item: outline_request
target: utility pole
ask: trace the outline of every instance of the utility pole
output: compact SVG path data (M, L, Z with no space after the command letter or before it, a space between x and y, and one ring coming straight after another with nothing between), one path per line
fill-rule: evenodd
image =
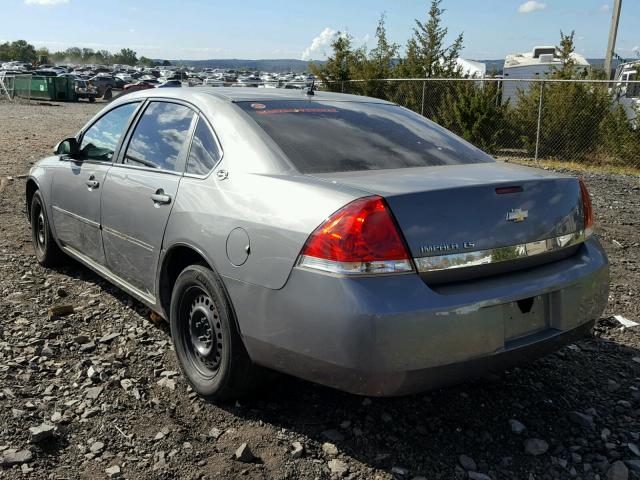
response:
M606 54L604 68L607 78L611 80L612 61L615 50L616 39L617 35L622 0L613 0L614 3L608 41L608 45Z

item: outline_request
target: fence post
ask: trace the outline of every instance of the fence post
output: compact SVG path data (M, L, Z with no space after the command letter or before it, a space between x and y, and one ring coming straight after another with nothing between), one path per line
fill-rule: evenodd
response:
M534 160L537 164L538 160L539 146L540 140L541 124L543 103L544 85L544 80L540 80L540 94L539 103L537 124L536 139Z
M424 112L425 96L425 90L426 82L427 81L423 80L422 84L422 88L421 107L421 115L424 116Z
M343 80L341 83L341 93L344 93L344 86L345 82Z

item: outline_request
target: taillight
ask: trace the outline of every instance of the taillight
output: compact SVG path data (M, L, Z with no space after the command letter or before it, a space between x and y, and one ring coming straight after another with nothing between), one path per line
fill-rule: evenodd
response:
M383 199L376 195L355 200L333 214L311 234L301 252L298 262L299 266L321 270L333 273L347 274L395 273L413 271L409 254L395 223Z
M584 181L581 177L579 181L583 210L584 229L584 233L586 238L590 237L593 233L594 222L592 202L587 188Z

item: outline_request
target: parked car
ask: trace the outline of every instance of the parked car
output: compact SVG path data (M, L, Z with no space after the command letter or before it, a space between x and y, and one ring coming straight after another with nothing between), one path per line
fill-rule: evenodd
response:
M222 87L224 86L224 82L222 80L214 78L207 78L203 81L202 85L204 86L213 87Z
M264 377L264 366L354 393L381 396L408 394L519 364L558 349L587 333L608 302L608 260L594 233L593 208L584 182L571 176L500 162L429 120L406 109L378 99L324 92L311 95L292 90L217 88L137 91L113 101L75 135L57 144L54 155L33 165L26 182L26 201L37 261L47 267L73 257L169 320L174 347L182 371L196 392L211 399L236 398Z
M101 74L97 74L99 75L94 76L90 79L95 86L100 90L103 90L107 88L116 88L116 82L114 77L109 75Z
M155 88L155 84L145 81L138 81L140 82L136 82L125 85L123 89L125 91L131 91Z
M90 82L78 78L74 80L74 88L75 96L76 100L81 99L87 99L91 103L95 102L97 95L97 89Z
M182 87L182 82L179 80L167 80L166 82L160 83L155 87L157 88L178 88Z
M116 88L122 89L129 83L131 83L131 79L130 81L126 81L123 79L119 77L114 77L115 87Z

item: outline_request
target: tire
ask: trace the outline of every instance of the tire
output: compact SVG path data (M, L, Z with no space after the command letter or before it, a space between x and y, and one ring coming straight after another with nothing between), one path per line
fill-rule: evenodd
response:
M90 98L89 96L89 101L90 103L94 103L95 101L95 97L91 96Z
M231 400L243 396L256 386L260 369L252 364L237 330L233 310L221 285L213 271L201 265L193 265L184 269L177 278L172 293L170 312L170 326L173 343L177 358L183 373L195 391L207 399L217 401Z
M60 265L64 263L67 257L57 244L51 232L50 226L46 210L40 191L38 189L33 196L30 207L30 213L32 236L32 240L34 247L36 257L39 264L45 267L51 267Z

